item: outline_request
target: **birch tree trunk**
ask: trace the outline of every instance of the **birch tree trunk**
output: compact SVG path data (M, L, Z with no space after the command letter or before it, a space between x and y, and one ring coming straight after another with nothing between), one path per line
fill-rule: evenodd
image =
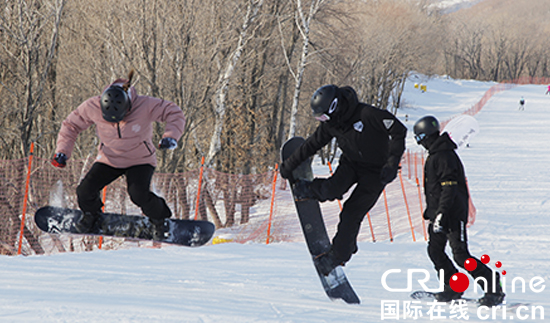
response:
M216 156L221 149L221 137L224 124L226 109L226 100L229 83L236 66L247 43L248 32L251 24L256 17L263 3L263 0L250 0L247 7L247 11L245 17L239 36L237 46L232 54L224 71L220 76L218 83L219 87L216 92L215 97L215 123L214 130L210 142L209 150L205 160L205 165L209 167L213 164Z
M311 0L310 7L306 17L301 0L296 0L296 5L295 20L302 36L303 42L301 56L297 68L296 73L292 73L295 80L295 84L293 100L290 115L289 139L295 136L296 130L296 118L298 110L299 99L303 80L303 76L309 55L310 31L310 27L313 17L318 11L320 6L325 0Z
M5 14L0 20L0 29L8 40L2 44L2 50L8 54L11 66L9 74L13 77L11 84L1 84L13 95L16 109L13 114L18 117L20 136L20 154L26 157L29 151L33 131L45 93L49 75L55 59L63 9L65 4L65 0L54 0L50 1L20 1L11 4L10 10L6 9L3 14ZM49 29L52 33L46 33Z

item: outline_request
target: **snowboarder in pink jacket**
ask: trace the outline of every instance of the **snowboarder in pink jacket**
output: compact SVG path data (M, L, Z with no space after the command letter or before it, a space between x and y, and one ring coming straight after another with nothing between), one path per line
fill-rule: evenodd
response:
M126 176L128 192L132 201L140 207L153 225L154 230L153 235L156 240L164 238L165 228L164 220L171 217L171 212L164 199L150 191L150 185L156 165L156 148L152 141L153 135L153 122L165 122L165 130L158 147L162 149L175 149L185 127L185 118L182 109L172 102L148 96L138 95L136 90L131 84L133 69L127 79L118 79L105 88L101 95L92 97L85 101L64 120L58 135L56 151L52 163L56 167L65 167L67 161L71 156L77 136L92 125L96 124L96 132L100 142L96 161L77 188L78 202L84 216L75 224L75 228L82 233L90 232L99 217L103 204L100 198L100 191L107 185L122 175Z

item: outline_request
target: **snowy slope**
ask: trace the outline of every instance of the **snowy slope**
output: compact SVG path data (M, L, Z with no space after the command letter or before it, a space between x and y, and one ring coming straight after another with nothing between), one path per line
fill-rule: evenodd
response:
M231 323L254 322L379 322L384 314L380 306L385 301L398 301L401 308L404 301L410 301L407 292L389 292L380 283L384 272L391 269L425 269L431 274L430 287L437 287L437 279L426 254L424 241L412 242L410 237L397 236L394 242L361 243L359 252L344 269L363 303L353 306L328 300L323 292L303 243L255 244L223 244L194 249L173 247L59 254L50 256L0 257L0 322L218 322ZM544 287L550 280L550 234L550 168L550 96L545 96L546 86L521 86L496 94L476 117L480 125L480 134L472 140L470 147L460 151L467 171L472 196L478 212L476 224L469 231L471 252L479 257L483 254L491 256L491 269L507 271L507 303L526 301L550 311L550 288L536 294L529 287L529 281L537 276L544 280ZM397 115L410 128L420 116L431 113L443 120L458 114L473 105L494 84L437 78L432 80L414 79L406 86L405 100L407 107ZM523 322L515 312L500 312L483 320L473 307L468 311L468 321ZM406 275L394 273L386 281L391 288L406 288ZM527 283L525 294L518 290L511 292L511 280L522 277ZM428 304L422 303L423 316L415 321L431 321ZM429 91L422 93L413 87L415 82L426 84ZM526 100L525 111L518 111L518 101L522 95ZM543 320L538 316L530 322L548 322L549 311ZM418 149L409 133L408 148ZM502 262L502 268L497 269L494 264L497 260ZM466 296L476 297L471 287ZM413 322L411 317L399 321ZM413 289L421 289L415 281ZM444 307L447 317L451 309Z
M434 0L433 2L433 6L443 10L443 12L448 13L460 10L461 9L468 8L484 0Z

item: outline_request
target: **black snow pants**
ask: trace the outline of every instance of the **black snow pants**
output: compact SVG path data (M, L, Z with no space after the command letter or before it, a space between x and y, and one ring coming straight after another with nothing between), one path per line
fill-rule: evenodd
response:
M380 180L380 169L372 168L359 167L344 157L341 157L339 166L331 177L324 179L316 178L310 186L310 190L314 193L319 201L333 200L341 197L355 184L357 184L350 196L345 202L341 211L336 233L332 241L332 249L339 260L347 262L358 249L357 244L357 237L359 233L362 221L367 213L374 206L385 186Z
M468 249L466 223L460 220L460 230L456 231L436 233L433 230L433 225L431 222L428 227L429 237L427 250L429 257L433 263L438 275L441 268L444 270L444 285L449 289L449 281L452 275L459 272L445 252L446 245L448 240L450 245L455 263L462 268L466 267L464 264L467 259L471 258L475 259L477 266L475 270L469 272L474 279L481 277L485 278L488 284L487 292L492 290L493 282L493 277L491 269L480 261L478 258L472 256ZM478 283L484 291L485 285L481 278ZM499 284L497 280L495 287Z
M100 196L100 191L107 185L115 180L122 175L126 175L127 189L130 197L133 203L140 207L143 213L151 219L159 220L171 217L171 211L164 200L150 191L150 185L155 168L150 164L133 166L128 168L114 168L103 163L95 162L77 188L78 201L80 209L84 212L99 212L103 205Z

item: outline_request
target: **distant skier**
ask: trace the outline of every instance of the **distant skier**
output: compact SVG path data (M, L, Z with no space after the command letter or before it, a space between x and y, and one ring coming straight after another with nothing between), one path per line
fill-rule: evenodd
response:
M77 136L92 125L96 124L96 133L100 140L97 159L77 188L78 203L84 215L75 227L80 233L87 233L94 225L99 216L103 205L99 192L107 185L122 175L126 176L128 192L132 201L141 208L154 227L153 235L155 240L163 239L164 232L164 219L171 217L171 212L165 201L150 191L151 180L157 163L154 146L152 142L153 132L152 122L166 122L165 131L159 145L159 149L174 149L184 130L185 118L181 109L174 103L157 98L139 95L131 84L133 69L127 79L118 79L105 88L101 95L90 98L85 101L64 120L58 135L56 152L51 164L57 167L64 167L72 152Z
M414 131L416 142L428 150L429 154L424 167L424 189L427 205L423 215L425 220L430 220L428 228L429 237L428 248L428 254L435 267L436 271L444 270L444 291L436 294L436 300L444 302L461 298L462 294L451 289L449 282L451 277L458 271L445 252L447 242L449 242L455 263L464 269L466 259L473 258L478 266L470 273L474 278L483 277L488 285L484 297L479 300L480 305L491 306L501 304L505 295L502 291L498 272L494 273L497 281L493 281L492 270L469 253L466 226L468 219L468 201L469 195L463 165L455 151L458 148L446 132L440 134L440 126L438 120L432 116L425 116L417 121L414 126ZM477 281L483 289L485 285L481 279Z
M338 167L333 175L327 179L316 178L313 182L299 181L295 184L294 193L299 198L312 198L321 201L340 199L355 184L357 184L352 194L346 201L340 214L340 221L329 252L319 255L315 260L323 275L328 275L336 266L345 264L358 249L356 241L363 218L376 202L386 185L395 179L402 154L405 148L406 127L391 113L360 102L354 89L350 87L338 87L334 85L325 85L315 91L310 102L313 116L321 122L313 134L306 139L305 143L280 165L281 176L293 182L292 171L335 137L342 152Z
M549 94L550 92L550 85L548 85L547 92L544 94Z
M520 103L519 110L523 111L524 110L525 100L522 96L519 102Z

